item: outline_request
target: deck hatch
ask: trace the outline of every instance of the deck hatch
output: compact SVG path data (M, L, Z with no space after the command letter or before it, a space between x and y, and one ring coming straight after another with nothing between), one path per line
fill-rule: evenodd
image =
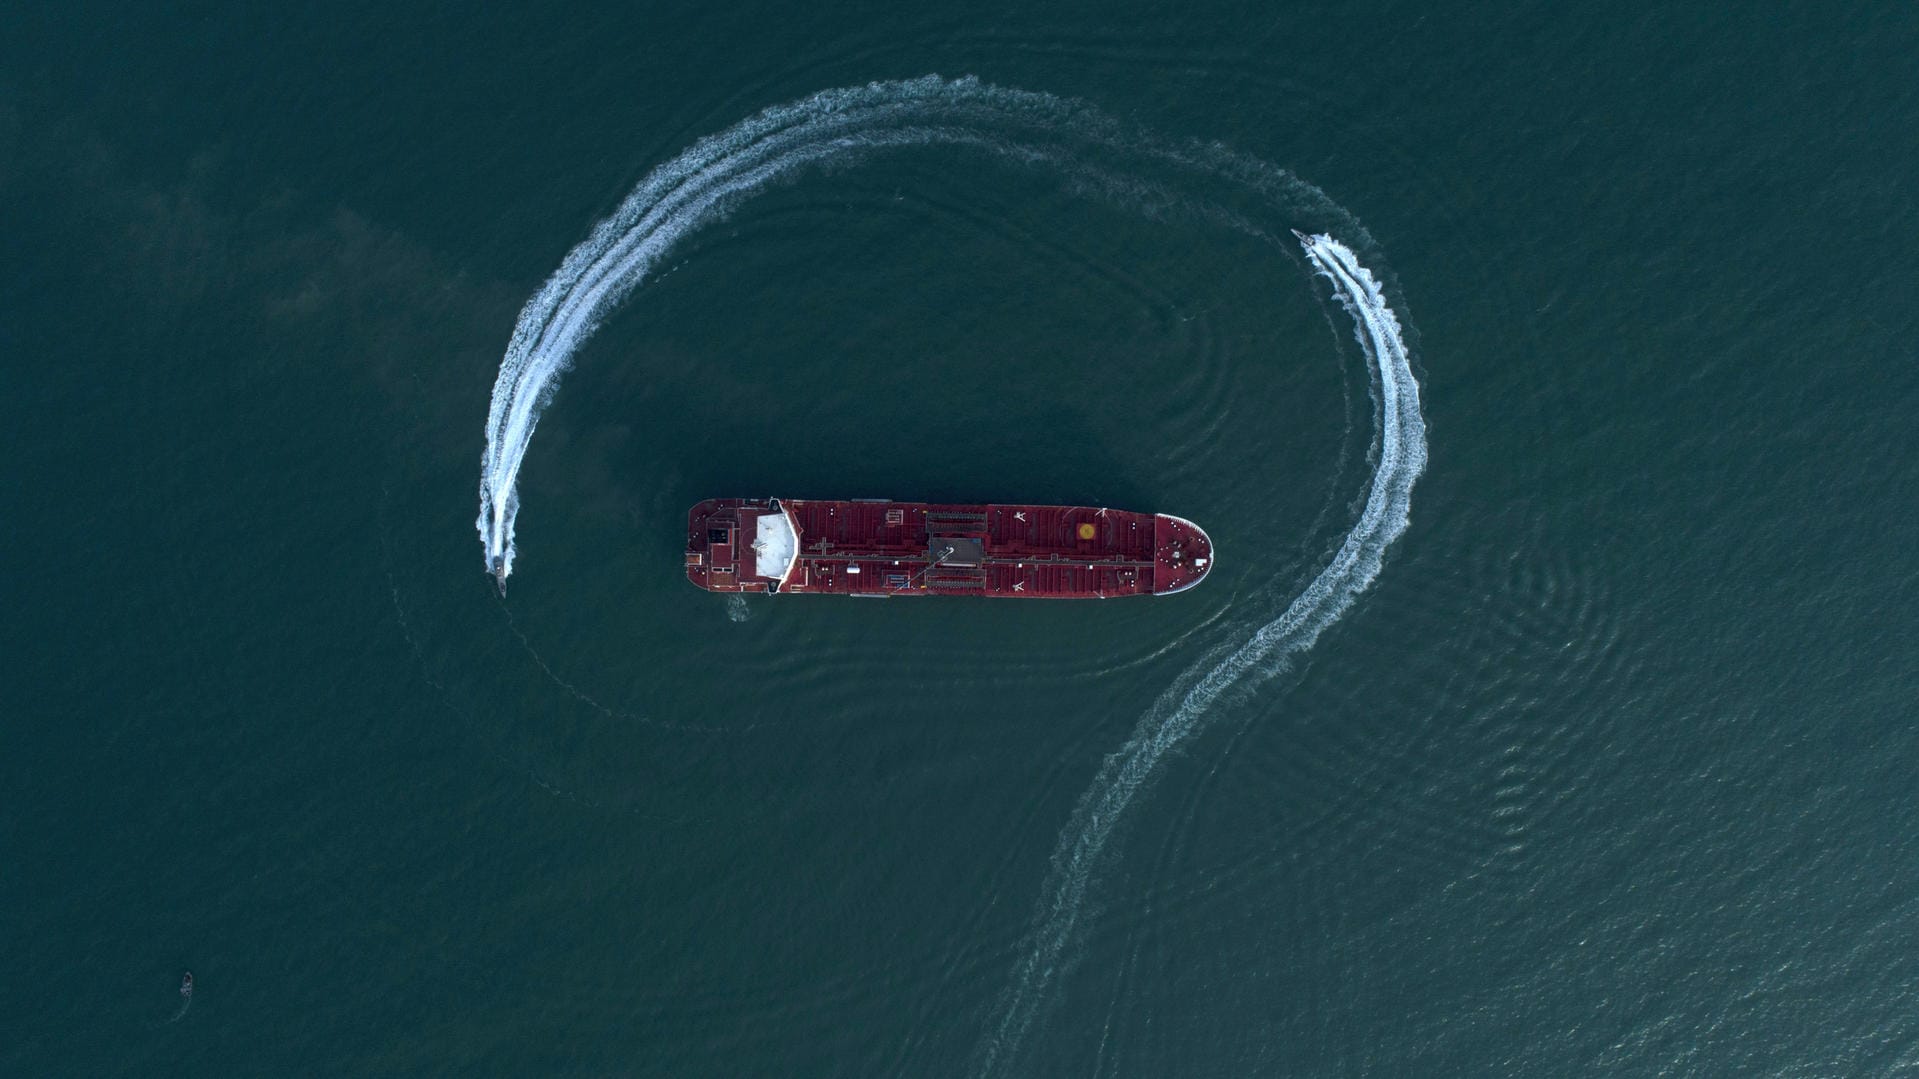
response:
M984 562L985 554L982 542L974 537L933 537L929 545L929 558L941 565L959 567L978 567Z

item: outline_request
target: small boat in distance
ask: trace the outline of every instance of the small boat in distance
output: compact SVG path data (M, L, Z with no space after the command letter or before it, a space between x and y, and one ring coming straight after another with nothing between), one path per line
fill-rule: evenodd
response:
M186 972L183 976L179 992L182 997L190 999L192 995L193 991L194 978L191 972Z
M1184 518L1095 507L1012 504L933 504L873 500L827 501L728 498L703 501L689 510L685 571L691 583L713 592L820 593L871 597L945 595L970 595L997 598L1068 599L1171 594L1192 588L1213 569L1211 540L1199 526Z
M500 596L504 598L504 581L506 573L503 556L497 556L493 559L492 572Z

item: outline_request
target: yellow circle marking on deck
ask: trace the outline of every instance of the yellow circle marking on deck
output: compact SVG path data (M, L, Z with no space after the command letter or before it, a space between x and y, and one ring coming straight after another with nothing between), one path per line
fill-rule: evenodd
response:
M1078 537L1083 540L1090 540L1096 537L1096 526L1090 522L1080 524L1077 529Z

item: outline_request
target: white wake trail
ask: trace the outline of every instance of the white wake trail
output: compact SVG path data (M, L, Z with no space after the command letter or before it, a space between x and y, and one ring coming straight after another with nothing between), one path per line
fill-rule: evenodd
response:
M537 422L573 357L607 315L638 286L677 242L731 209L736 203L793 172L892 147L960 144L1031 163L1048 158L1047 148L998 137L994 128L1063 121L1075 110L1048 95L992 87L970 79L929 78L827 91L789 105L776 107L698 143L648 175L609 218L599 224L523 308L498 373L489 409L481 472L479 530L489 571L503 578L512 572L518 475Z
M1425 428L1414 374L1398 320L1376 280L1347 247L1330 236L1297 234L1306 254L1354 320L1356 338L1373 367L1377 383L1378 460L1364 508L1333 558L1278 618L1263 627L1180 694L1178 681L1141 719L1128 741L1108 757L1062 832L1035 912L1032 936L976 1055L978 1074L992 1074L1008 1067L1059 970L1076 931L1091 873L1116 825L1166 753L1194 735L1219 697L1236 686L1284 671L1294 655L1307 649L1377 577L1385 551L1408 527L1411 491L1426 462Z

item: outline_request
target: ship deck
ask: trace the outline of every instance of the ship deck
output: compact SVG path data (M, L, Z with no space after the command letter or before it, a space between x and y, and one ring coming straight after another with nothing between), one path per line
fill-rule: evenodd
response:
M689 511L686 571L691 582L714 592L768 591L875 596L912 595L980 595L999 598L1102 598L1181 591L1197 583L1211 568L1211 543L1202 530L1181 518L1096 507L981 504L937 504L866 500L845 501L712 499ZM785 547L788 528L797 550Z

